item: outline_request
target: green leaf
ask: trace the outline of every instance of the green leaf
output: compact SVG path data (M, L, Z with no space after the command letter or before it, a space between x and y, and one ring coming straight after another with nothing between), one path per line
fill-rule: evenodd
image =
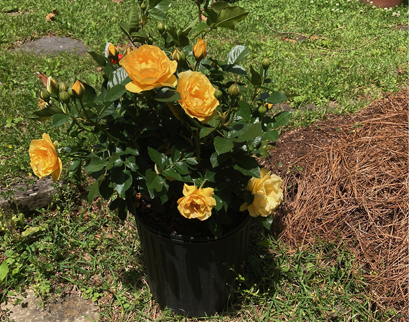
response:
M8 274L9 270L8 265L6 261L7 260L3 260L1 265L0 266L0 282L1 282L5 279Z
M291 117L291 112L286 111L276 114L273 118L273 128L277 128L283 126L287 124Z
M106 169L109 170L115 167L119 167L122 166L123 162L124 161L120 158L119 154L115 153L116 154L111 155L106 166Z
M253 66L250 66L251 78L251 83L255 86L260 85L262 81L261 76L258 72L254 70Z
M122 220L124 221L126 219L127 215L127 205L126 200L123 199L118 197L118 198L111 202L110 207L109 205L110 210L114 210L118 209L118 217Z
M107 58L103 55L98 54L92 51L89 51L88 54L90 54L94 60L99 66L103 67L108 63Z
M153 19L159 20L161 21L166 20L166 13L161 10L157 9L158 8L154 8L150 10L149 9L149 13L150 17L155 18Z
M136 31L138 31L140 27L140 19L139 21L140 12L139 8L137 6L133 6L130 12L128 22L128 30L126 30L130 33Z
M176 170L177 171L181 174L183 175L188 174L189 174L189 171L186 163L181 161L177 162L176 163L175 161L174 166Z
M97 96L96 93L95 89L89 85L83 82L81 83L84 85L85 91L83 98L82 96L82 101L85 103L94 101Z
M234 141L239 142L244 142L246 141L255 139L257 137L262 135L264 133L263 132L260 121L259 123L252 124L249 129L239 135L237 139L234 139Z
M131 154L137 156L139 156L139 151L136 149L132 149L134 148L127 147L124 153L125 154Z
M79 167L81 163L81 161L80 160L76 160L72 162L68 168L69 173L70 172L73 172L77 170Z
M91 157L90 162L87 166L83 167L85 168L83 169L90 173L97 172L101 170L107 165L107 161L100 158L96 156L92 156L94 157Z
M214 168L220 165L230 159L230 154L226 154L218 155L217 152L215 152L211 155L210 160L211 163L213 168Z
M167 164L167 159L166 155L155 150L149 147L148 148L148 152L150 157L153 162L155 162L158 168L158 170L162 170Z
M248 103L243 101L238 101L239 109L237 112L237 116L240 116L244 122L247 122L251 120L252 113L251 108L251 107Z
M114 171L114 178L110 178L116 183L115 188L115 189L121 197L125 198L125 192L131 187L132 183L132 176L129 170L122 170L118 171Z
M219 14L222 9L225 9L223 8L230 6L224 1L218 1L214 3L211 6L211 7L215 12Z
M256 159L252 157L245 155L239 155L241 156L236 159L236 164L233 165L233 168L238 171L245 175L254 177L256 178L260 178L260 170L259 165Z
M157 92L154 98L154 100L161 102L170 102L178 100L182 99L181 98L179 93L175 91L171 90L161 90Z
M280 92L273 92L266 100L266 102L272 104L278 104L286 101L287 99L287 98L284 93Z
M109 200L111 197L113 193L113 188L109 185L111 185L109 180L105 180L100 184L99 189L99 193L103 199L104 198L105 200Z
M165 12L169 10L171 6L171 0L150 0L149 3L149 9L156 8L160 10Z
M234 65L239 63L245 59L248 55L249 52L247 47L242 45L238 45L233 48L232 49L229 53L227 57L227 64Z
M105 102L111 102L115 101L121 97L127 91L124 85L120 84L118 84L109 89L105 97Z
M214 193L213 197L216 201L216 205L215 208L217 211L221 210L223 206L221 198L219 197L215 194Z
M229 152L233 149L234 145L234 143L228 139L217 136L214 140L214 144L217 154L223 154Z
M61 125L67 122L70 118L68 115L64 114L54 114L52 117L52 123L53 127L56 127Z
M90 189L87 197L89 205L90 204L91 204L93 199L98 195L99 191L99 185L98 181L95 181L90 187Z
M213 127L217 127L219 124L221 120L221 117L220 116L216 114L217 115L213 116L209 121L208 119L207 125L209 125Z
M262 139L263 140L268 140L272 142L276 142L278 140L279 136L279 135L278 131L274 130L270 130L270 131L263 134Z
M232 65L234 66L229 65L226 65L222 66L225 71L241 75L247 75L247 73L245 69L242 66L238 65Z
M193 165L197 165L198 163L196 159L191 157L192 158L187 158L186 161L188 164Z
M53 116L55 114L61 114L63 113L61 109L55 106L50 106L52 107L47 107L45 108L34 112L30 119L38 119L41 121Z
M265 217L260 216L253 218L253 222L257 225L261 227L262 226L269 230L271 229L271 226L273 222L273 216L269 215L271 216Z
M125 160L125 164L131 171L135 172L137 171L139 167L137 166L135 156L131 156L129 157Z
M217 191L217 194L220 199L221 199L223 208L224 208L226 212L228 208L231 200L231 190L229 189L222 189L224 190Z
M159 192L161 191L163 187L161 183L160 176L158 176L155 172L150 169L149 168L146 172L146 184L148 189L151 196L152 198L154 195L153 189Z
M242 8L238 6L230 6L223 8L218 15L215 27L219 27L223 28L234 29L234 24L235 22L239 22L246 18L246 17L249 13L249 11Z
M271 244L270 243L268 239L265 239L257 243L257 245L261 246L265 248L269 248Z
M208 135L216 129L212 127L208 128L210 127L203 127L201 130L199 135L200 139Z
M117 85L122 84L120 85L125 85L132 81L131 79L126 72L122 67L121 67L116 70L112 72L112 76L110 78L107 85L108 89L110 89Z
M163 174L165 177L168 176L175 179L179 181L183 181L183 179L180 174L173 169L165 169L163 172Z
M182 152L175 147L177 146L173 146L171 152L171 158L172 162L176 162L179 161L180 158L182 154Z
M217 172L212 172L214 171L207 170L205 175L205 179L208 181L213 182L215 182L215 174L216 176Z
M197 35L202 33L202 32L208 28L208 26L206 22L202 22L196 26L195 30L195 34Z

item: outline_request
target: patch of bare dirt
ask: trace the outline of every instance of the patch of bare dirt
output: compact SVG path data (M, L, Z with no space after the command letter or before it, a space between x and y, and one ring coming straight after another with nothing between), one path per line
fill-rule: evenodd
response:
M284 241L293 246L313 244L317 239L346 244L360 262L371 291L370 296L379 309L390 305L406 315L408 308L408 216L408 89L398 93L387 95L371 104L364 110L351 116L329 116L328 120L317 123L310 127L283 133L270 157L260 162L266 167L283 178L285 190L280 223L282 230L280 236Z

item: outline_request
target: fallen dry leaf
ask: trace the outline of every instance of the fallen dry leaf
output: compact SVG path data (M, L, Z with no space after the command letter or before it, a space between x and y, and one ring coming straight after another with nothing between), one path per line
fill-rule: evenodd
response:
M111 0L116 3L121 3L123 1L121 0Z
M298 42L296 40L288 38L282 37L282 40L290 42L295 42L293 43Z
M201 13L201 17L203 21L207 21L207 17L202 14Z
M54 20L55 14L51 13L50 13L46 16L46 20L49 21L50 21Z
M47 86L47 80L49 78L45 75L39 72L37 72L37 75L40 80L45 87Z

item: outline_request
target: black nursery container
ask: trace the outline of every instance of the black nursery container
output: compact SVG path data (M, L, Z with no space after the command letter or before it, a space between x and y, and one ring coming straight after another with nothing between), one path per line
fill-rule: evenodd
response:
M142 247L150 291L153 297L162 308L167 307L179 314L191 317L202 317L212 315L225 309L227 305L232 303L235 298L234 289L236 285L236 277L238 272L242 272L242 268L247 259L250 231L251 218L249 215L237 228L217 239L211 238L189 238L182 236L177 236L162 232L143 222L137 216L137 225Z

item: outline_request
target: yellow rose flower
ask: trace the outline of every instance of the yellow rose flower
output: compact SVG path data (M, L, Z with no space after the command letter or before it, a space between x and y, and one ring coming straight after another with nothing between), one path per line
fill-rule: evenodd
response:
M193 49L193 53L196 59L199 60L200 60L206 57L207 53L206 48L207 45L205 41L201 38L199 38L196 44Z
M182 215L187 218L190 219L196 218L202 221L208 219L211 215L212 209L216 204L216 200L213 198L214 190L213 188L207 188L199 189L195 186L189 186L186 184L184 184L183 193L184 197L180 198L177 202L178 202L178 209L181 214Z
M178 87L177 85L176 91L180 93L181 99L178 101L186 113L193 118L197 118L200 122L205 123L214 115L216 114L216 108L219 104L219 101L215 98L214 94L216 90L205 75L199 72L186 71L179 74Z
M35 175L36 175L41 179L46 176L51 174L54 182L55 182L59 179L62 169L62 164L61 160L58 156L55 144L52 143L49 135L44 133L42 136L42 139L32 140L29 149L29 153L31 161L31 166Z
M254 196L254 202L249 206L245 202L240 208L240 212L248 209L249 213L252 217L262 216L266 217L273 213L273 212L283 200L283 191L281 188L282 183L282 179L275 174L271 175L271 172L264 168L262 168L260 174L260 178L251 178L248 183L246 189L252 192Z
M143 91L147 91L155 88L164 86L175 87L177 83L176 77L174 74L177 68L177 61L171 61L162 50L158 47L150 45L143 45L137 49L130 52L120 60L119 64L123 67L132 81L126 85L126 89L131 92L139 93Z

